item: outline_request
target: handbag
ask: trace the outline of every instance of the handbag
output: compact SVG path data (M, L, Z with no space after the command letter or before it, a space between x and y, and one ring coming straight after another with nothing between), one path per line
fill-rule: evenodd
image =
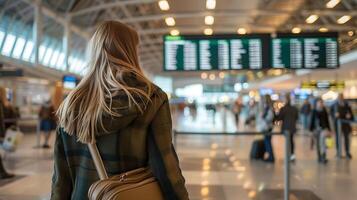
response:
M88 192L88 196L90 200L141 200L139 199L152 200L164 200L163 194L157 181L149 167L144 168L140 168L133 170L117 175L108 178L104 165L96 144L88 144L89 149L95 165L97 172L99 176L100 180L96 182L91 185Z
M6 130L5 137L2 146L5 151L12 152L16 151L17 148L22 139L24 134L22 133L18 127L10 127L10 128Z

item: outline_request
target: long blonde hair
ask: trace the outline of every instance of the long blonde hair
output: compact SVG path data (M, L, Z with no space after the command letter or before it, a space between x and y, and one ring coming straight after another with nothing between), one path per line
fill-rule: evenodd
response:
M95 143L95 136L99 129L105 130L102 119L104 115L118 117L121 115L112 110L112 99L114 95L120 92L124 93L127 97L129 107L135 106L139 111L143 112L145 106L149 103L152 90L151 82L144 75L139 65L137 50L139 42L139 37L136 31L124 24L114 21L107 21L99 25L89 43L89 68L87 73L83 78L78 85L66 98L60 106L57 112L60 126L69 134L77 136L77 140L83 143ZM129 76L134 77L136 82L145 85L144 89L130 85L123 79Z

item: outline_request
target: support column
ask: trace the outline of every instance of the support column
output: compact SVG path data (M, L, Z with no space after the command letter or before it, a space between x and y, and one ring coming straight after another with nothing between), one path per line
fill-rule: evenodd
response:
M69 48L70 48L71 35L70 30L70 26L71 16L67 15L66 18L66 20L64 26L63 46L63 49L65 57L65 62L64 60L65 66L65 70L68 71L69 71L69 58L70 52Z
M42 34L42 25L43 27L42 19L41 0L36 0L34 4L34 19L33 34L34 50L35 62L34 62L36 67L37 65L38 67L40 58L39 57L39 50L41 42Z

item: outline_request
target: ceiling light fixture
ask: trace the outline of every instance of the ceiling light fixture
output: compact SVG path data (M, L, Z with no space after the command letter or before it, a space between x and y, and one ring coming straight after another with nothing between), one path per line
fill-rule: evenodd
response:
M179 30L175 29L174 29L170 31L170 35L174 36L178 36L180 34Z
M240 34L246 34L247 32L248 31L244 28L238 28L237 33Z
M349 15L345 15L341 17L337 20L338 25L339 24L343 24L350 20L351 18L351 16Z
M214 17L212 16L205 16L205 24L208 25L213 25L214 21Z
M206 0L206 8L209 9L215 9L216 5L216 0Z
M222 80L225 76L225 73L224 72L221 72L220 71L219 76Z
M174 26L175 24L175 19L172 17L169 17L165 18L165 23L169 26Z
M212 35L213 34L213 30L210 28L205 28L204 30L204 34L207 35Z
M318 15L314 14L312 15L311 15L305 20L307 24L308 23L311 24L315 22L319 17Z
M330 0L330 1L326 3L326 7L329 8L333 8L339 3L340 3L341 0Z
M291 31L293 32L291 33L297 34L301 32L301 28L298 27L294 27Z
M166 11L170 9L170 8L169 4L167 0L160 0L158 3L159 6L161 10Z
M210 74L209 77L210 80L215 80L216 77L215 74Z
M348 31L348 34L351 38L354 34L354 31L350 30L352 31Z
M328 32L328 29L325 27L321 27L320 29L319 27L319 32Z

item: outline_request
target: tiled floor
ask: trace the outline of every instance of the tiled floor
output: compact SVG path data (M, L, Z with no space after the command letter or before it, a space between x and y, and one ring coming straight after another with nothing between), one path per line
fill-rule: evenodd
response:
M192 200L212 200L281 199L283 184L283 156L284 138L280 136L273 136L273 143L277 160L276 164L269 164L258 161L249 161L249 154L251 143L257 137L251 136L237 136L179 135L176 146L180 159L183 172L187 182L187 186ZM348 161L344 159L338 160L334 158L335 154L334 149L329 150L328 155L330 161L326 166L318 164L315 159L315 151L309 150L309 137L301 135L296 137L297 161L291 165L291 181L292 187L295 191L291 194L291 199L354 200L357 195L357 160ZM49 194L52 169L52 150L35 149L35 135L26 135L20 149L16 152L6 155L5 163L7 168L21 176L9 183L0 182L0 200L43 200L48 199ZM222 121L226 121L229 130L234 131L234 125L232 125L232 117L228 114L226 119L217 114L215 125L207 122L213 119L203 113L194 123L189 117L179 118L181 126L175 126L182 130L204 130L202 127L212 126L205 131L223 129ZM353 138L352 144L353 154L357 156L357 138Z

